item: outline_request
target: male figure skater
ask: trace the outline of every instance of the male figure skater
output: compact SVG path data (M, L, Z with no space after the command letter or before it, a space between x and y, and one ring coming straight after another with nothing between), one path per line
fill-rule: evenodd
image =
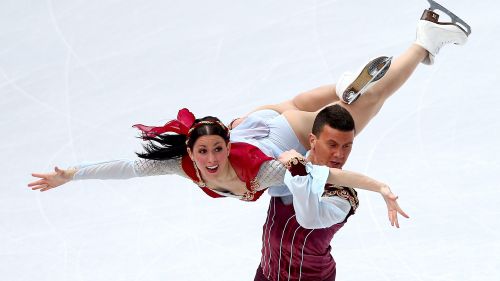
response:
M293 151L283 153L279 160L285 164L288 170L285 178L285 182L292 195L271 198L266 221L263 227L261 263L256 273L254 281L285 280L323 280L328 281L335 280L336 264L330 252L331 248L330 244L334 235L344 224L349 216L353 214L358 205L357 193L351 188L325 185L329 172L327 167L307 164L300 154ZM325 165L331 168L342 168L351 151L355 133L354 120L348 111L339 105L332 105L320 111L316 118L309 138L311 149L307 156L307 161L320 165ZM408 216L401 211L403 216Z

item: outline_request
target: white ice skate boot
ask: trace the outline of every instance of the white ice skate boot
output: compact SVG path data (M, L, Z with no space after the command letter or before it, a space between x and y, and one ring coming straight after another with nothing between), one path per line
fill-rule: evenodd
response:
M381 56L372 60L365 66L360 69L356 74L349 72L343 73L336 84L336 93L342 102L350 104L357 100L364 93L377 81L383 77L389 68L392 60L392 57Z
M432 65L435 57L443 46L447 44L453 43L457 45L462 45L466 43L468 36L471 32L470 26L454 14L442 6L432 0L428 0L431 6L430 8L424 11L420 20L417 25L417 31L415 43L421 46L427 50L429 54L421 63ZM452 22L438 22L439 15L432 10L439 10L451 17Z

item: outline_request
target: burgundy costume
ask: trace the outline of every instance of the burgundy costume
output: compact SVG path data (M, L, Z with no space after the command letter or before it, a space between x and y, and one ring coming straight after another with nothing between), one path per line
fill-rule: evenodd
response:
M271 198L266 221L263 227L262 241L263 245L261 262L255 277L255 281L300 280L307 280L328 281L335 280L336 264L330 252L331 248L330 244L334 235L344 224L349 216L353 214L358 204L356 193L352 188L336 187L326 184L324 196L340 196L348 200L351 204L351 210L344 221L327 228L317 229L306 229L299 225L296 219L293 204L285 205L280 198L276 197ZM304 175L305 170L301 163L296 163L289 168L293 175Z

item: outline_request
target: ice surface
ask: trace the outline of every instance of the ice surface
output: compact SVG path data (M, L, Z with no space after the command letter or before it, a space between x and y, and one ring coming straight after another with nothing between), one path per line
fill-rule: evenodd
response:
M424 0L399 1L265 0L243 1L139 1L135 0L67 1L0 1L0 122L3 177L0 190L0 279L9 281L190 280L252 280L259 262L261 231L269 199L267 195L255 203L208 198L191 183L179 177L155 177L121 181L78 181L45 193L32 191L25 185L32 180L30 173L50 170L56 165L64 167L84 161L130 158L141 148L131 124L159 124L172 118L180 107L189 107L197 116L216 115L227 121L259 105L277 102L309 89L334 82L344 70L354 70L374 55L400 55L414 40L416 21L427 4ZM333 240L338 280L499 280L500 216L500 145L500 96L495 89L499 76L500 22L497 15L500 4L494 1L441 1L471 24L473 32L466 46L444 46L432 67L421 65L406 84L386 104L380 113L357 139L346 169L358 171L389 183L412 219L402 221L401 229L390 228L383 201L375 194L360 192L361 208Z

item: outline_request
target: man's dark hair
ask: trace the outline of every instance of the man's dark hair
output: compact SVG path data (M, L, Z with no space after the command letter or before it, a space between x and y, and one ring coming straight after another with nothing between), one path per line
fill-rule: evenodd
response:
M355 126L354 121L351 114L346 109L336 103L335 105L328 106L321 110L316 117L313 124L312 132L317 138L322 131L324 126L327 125L334 129L346 132L354 130Z

